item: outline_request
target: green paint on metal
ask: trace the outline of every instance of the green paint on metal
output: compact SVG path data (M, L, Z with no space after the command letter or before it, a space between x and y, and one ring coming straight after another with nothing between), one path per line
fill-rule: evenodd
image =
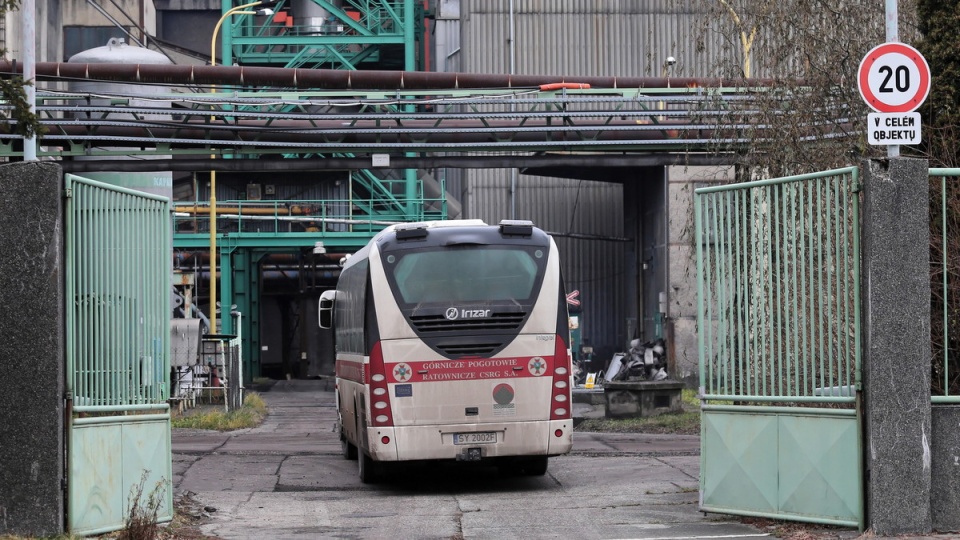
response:
M708 511L859 526L863 524L858 392L860 387L859 202L857 169L845 168L821 173L701 188L695 191L700 382L702 403L701 508Z
M258 23L251 17L241 17L224 27L224 59L229 58L242 65L270 65L278 67L320 67L336 69L385 69L380 63L390 57L384 50L385 46L403 47L403 69L416 71L418 46L413 30L423 26L423 9L411 0L381 0L373 2L350 2L342 5L324 0L313 0L330 15L318 26L313 18L300 18L298 13L280 25L271 17L265 17ZM224 0L224 10L232 6L232 2Z
M858 418L812 414L793 414L786 410L767 411L748 409L739 412L732 407L725 411L703 410L702 462L708 474L701 473L701 509L705 511L857 527L862 525Z
M160 496L159 521L172 519L172 482L169 409L166 403L169 395L171 235L169 199L66 174L66 307L67 360L66 385L73 413L68 420L68 531L79 534L94 534L123 528L133 491L144 477L144 495L149 495L156 487Z

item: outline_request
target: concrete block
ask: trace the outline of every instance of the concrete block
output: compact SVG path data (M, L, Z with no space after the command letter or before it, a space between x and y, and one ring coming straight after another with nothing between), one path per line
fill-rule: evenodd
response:
M661 414L682 412L682 390L685 386L682 382L670 380L662 381L615 381L607 382L604 386L604 393L606 400L606 408L605 413L608 418L641 417L657 416Z

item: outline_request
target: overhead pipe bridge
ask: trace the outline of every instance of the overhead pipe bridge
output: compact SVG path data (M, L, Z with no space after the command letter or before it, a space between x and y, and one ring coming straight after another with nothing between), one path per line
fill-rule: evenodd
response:
M38 156L65 160L77 156L119 159L63 163L70 171L121 170L270 170L278 166L269 158L302 158L284 161L283 168L311 169L369 167L372 154L390 154L392 168L503 165L502 155L493 160L466 153L514 152L537 156L544 164L584 160L584 153L604 152L625 165L660 163L724 160L717 152L729 151L765 133L769 127L751 122L749 101L772 84L764 79L743 85L720 79L663 78L566 77L375 71L316 70L283 68L112 64L38 63L37 74L40 81L88 80L171 85L171 93L151 96L57 92L39 86L37 112L46 131L40 137ZM6 131L0 133L0 155L17 156L21 137L11 132L9 119ZM119 164L130 156L174 156L179 159L155 159ZM21 73L19 64L0 61L0 72ZM205 93L211 88L197 85L215 85L217 93ZM158 107L142 106L154 98ZM208 159L229 154L230 160ZM836 123L840 135L845 121Z

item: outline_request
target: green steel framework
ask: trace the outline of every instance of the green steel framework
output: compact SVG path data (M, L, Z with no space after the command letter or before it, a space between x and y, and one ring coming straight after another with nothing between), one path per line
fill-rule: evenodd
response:
M67 529L72 533L87 535L122 529L138 485L142 488L142 505L151 494L159 497L158 519L169 522L173 514L169 398L170 312L170 211L167 199L66 174L65 179L66 201L66 384L68 400Z
M374 67L383 69L388 52L400 49L402 61L392 68L410 71L417 70L417 29L423 37L423 7L412 0L345 0L335 4L326 0L312 0L329 17L320 28L298 24L299 14L291 10L291 24L277 23L273 17L266 17L258 25L253 17L232 17L225 27L221 43L223 64L256 65L293 68L327 68L352 70ZM278 228L273 233L253 236L240 233L224 241L230 247L220 250L219 266L223 269L220 298L221 306L236 303L238 310L248 314L243 331L250 338L243 343L243 357L249 359L246 368L250 377L260 374L251 367L259 361L259 333L254 331L259 319L254 309L259 299L258 259L265 253L308 247L321 238L314 234L299 238ZM357 204L368 207L371 220L415 221L423 218L423 202L415 170L407 169L399 183L403 196L396 197L390 183L368 170L356 171L357 185L365 188L370 200L365 204L356 198ZM322 235L325 243L353 250L359 249L382 225L375 228L351 227L345 235ZM375 210L378 201L385 201L402 211L401 215L388 217ZM242 279L233 281L234 262L253 266L239 269ZM223 333L234 333L232 318L223 317ZM221 11L224 15L237 5L233 0L222 0ZM292 2L281 0L272 6L279 13ZM412 111L411 105L390 106L389 111ZM302 104L289 103L282 110L298 110ZM181 235L176 242L177 247L187 247ZM242 212L237 219L239 231L243 231ZM433 213L432 218L441 220L446 214Z
M932 403L948 403L953 404L960 403L960 395L950 392L951 380L960 377L960 373L951 370L950 359L950 335L951 325L950 310L957 307L950 305L948 292L949 278L949 264L951 257L955 257L957 253L950 253L948 246L948 234L954 232L949 229L948 194L949 179L955 179L960 176L960 168L933 168L928 171L932 180L939 178L940 199L939 203L940 217L941 259L940 263L942 276L941 280L942 290L942 316L943 332L939 337L942 350L942 365L933 367L936 374L937 368L942 369L943 395L932 395Z
M696 189L695 194L699 347L702 410L701 509L708 511L863 527L860 406L859 182L856 167L815 174Z
M409 0L344 0L337 5L327 0L312 0L329 18L319 27L303 25L298 13L291 9L291 18L278 23L270 16L258 22L250 17L237 17L225 26L223 38L223 64L260 65L297 68L312 68L357 69L372 67L382 68L391 47L401 49L402 70L417 70L417 35L424 36L424 13L422 4ZM231 0L222 0L221 12L225 13L239 3ZM278 13L287 7L293 3L282 0L271 7Z

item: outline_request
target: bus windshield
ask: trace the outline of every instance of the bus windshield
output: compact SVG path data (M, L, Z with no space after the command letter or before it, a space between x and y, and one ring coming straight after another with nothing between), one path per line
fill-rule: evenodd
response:
M530 301L545 263L544 250L506 247L485 247L472 246L460 248L446 248L435 250L411 251L388 255L385 259L387 272L402 302L409 304L458 301L464 302L513 301L521 302Z

